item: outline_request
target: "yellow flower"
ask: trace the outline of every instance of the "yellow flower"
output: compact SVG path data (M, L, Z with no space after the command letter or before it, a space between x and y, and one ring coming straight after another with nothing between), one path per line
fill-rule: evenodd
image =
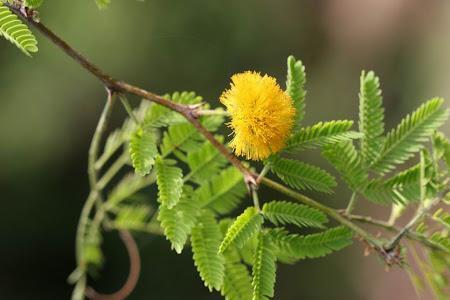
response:
M267 75L261 76L260 73L247 71L247 72L236 74L232 76L231 88L227 90L221 95L220 100L226 107L231 117L231 121L228 125L234 132L234 136L230 144L236 155L244 156L253 160L262 160L277 152L284 147L286 140L290 133L294 123L295 110L292 100L289 95L282 90L274 78Z

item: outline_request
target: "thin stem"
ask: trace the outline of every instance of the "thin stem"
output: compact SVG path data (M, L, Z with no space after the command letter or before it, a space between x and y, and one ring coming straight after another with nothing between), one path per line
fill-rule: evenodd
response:
M427 205L421 205L414 216L408 223L407 225L403 227L400 231L390 242L386 244L385 249L387 250L391 250L395 248L399 243L402 238L415 226L418 224L434 205L436 205L440 200L440 198L436 198L431 202Z
M357 194L358 193L354 192L352 194L349 202L345 212L347 214L351 214L355 208L356 207L357 199Z
M86 235L86 227L89 220L89 216L96 201L100 211L103 204L101 199L100 190L97 183L97 172L95 168L95 164L98 155L100 143L107 126L111 113L114 101L114 94L107 88L108 97L105 105L95 130L89 151L88 162L88 173L91 191L83 207L78 225L76 237L76 257L78 265L83 269L85 268L82 255L83 251L84 240Z
M262 178L261 183L290 197L298 201L320 210L328 215L343 225L347 227L353 231L358 235L365 240L370 244L376 247L377 249L381 247L379 241L373 237L367 232L337 212L336 210L332 208L322 204L306 196L296 192L270 179L266 178Z
M17 8L11 6L6 3L10 9L27 22L33 26L51 41L55 45L72 58L86 70L100 80L110 91L131 94L151 101L161 105L179 113L185 117L223 156L243 174L246 182L249 186L257 186L256 179L256 174L248 169L220 142L202 125L198 119L198 108L176 103L168 100L158 95L141 88L119 80L114 79L88 60L43 24L34 20L30 17L22 14ZM366 232L334 209L324 205L311 199L267 178L262 178L260 182L299 201L321 210L340 223L348 227L367 241L373 245L378 246L379 241ZM120 169L126 162L119 159L97 184L97 189L102 189ZM89 214L98 195L91 193L82 211L83 224L88 220ZM78 237L81 231L77 232Z
M259 199L258 195L257 190L256 188L252 188L251 192L252 196L252 198L254 206L258 212L261 211L260 205L259 203Z
M103 135L106 130L107 124L110 118L114 101L114 97L113 93L109 90L107 90L108 95L107 100L99 120L97 124L96 129L93 136L89 150L88 165L88 173L90 185L92 190L97 190L96 186L97 182L97 173L95 167L95 163L98 157L98 154L101 141Z
M128 161L128 153L124 152L111 166L104 174L98 182L97 184L97 188L101 190L105 188L106 186L112 179L122 168L124 166L125 166Z
M387 230L393 232L398 233L402 230L389 223L381 220L374 219L368 216L354 215L345 215L345 217L351 220L383 228ZM405 233L406 237L410 239L410 240L414 240L423 244L429 248L435 250L442 251L450 254L450 251L446 248L445 248L438 244L436 244L430 241L424 236L411 231Z
M136 123L134 124L139 124L139 122L135 114L134 113L132 108L128 100L124 95L120 94L119 93L119 97L121 101L121 102L123 105L130 118Z
M100 156L95 164L95 169L98 171L102 168L115 152L122 146L123 146L123 142L119 143L117 143L114 148L109 151L105 152Z
M8 5L16 14L28 23L33 26L64 52L72 58L90 73L103 82L106 87L113 91L132 94L144 99L146 99L161 105L179 113L185 117L206 139L210 141L213 146L217 148L220 153L233 165L242 173L247 184L256 184L255 174L249 170L220 142L201 124L196 114L197 108L173 102L168 100L161 96L125 82L114 79L88 60L48 28L41 22L37 22L28 16L25 16L17 9Z
M213 110L203 109L204 110L199 110L195 113L199 116L211 116L215 115L224 116L229 116L229 113L226 111L221 109L217 109Z
M92 288L88 288L86 291L86 295L89 299L96 300L122 300L127 298L131 293L134 289L138 281L141 267L141 263L139 251L136 243L133 237L130 232L122 229L119 233L121 239L125 246L128 253L129 258L130 262L130 269L128 277L122 288L116 292L112 294L102 294L97 292Z
M86 232L87 225L89 220L89 216L94 205L97 199L96 192L92 191L89 195L82 209L77 229L76 238L76 255L77 265L84 271L86 267L83 257L83 249Z
M267 174L270 170L271 168L271 164L270 162L266 164L263 168L256 180L256 181L258 185L261 181Z

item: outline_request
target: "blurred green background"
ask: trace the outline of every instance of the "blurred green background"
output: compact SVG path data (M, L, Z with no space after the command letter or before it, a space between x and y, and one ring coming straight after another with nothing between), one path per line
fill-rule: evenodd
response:
M435 0L330 0L324 1L274 0L192 0L148 0L141 2L130 0L113 0L109 10L99 11L93 1L47 0L41 10L42 21L97 64L114 76L142 86L159 94L179 90L194 90L215 106L222 89L228 87L230 75L246 70L255 70L274 75L284 87L287 55L292 54L306 63L308 78L307 114L305 124L332 119L356 119L360 71L373 69L381 78L389 128L421 102L434 96L450 97L450 2ZM65 280L74 267L74 237L79 214L88 191L86 168L89 143L105 97L105 91L99 82L38 34L40 51L32 60L24 56L6 41L0 39L0 204L0 299L68 299L72 290ZM397 269L387 272L374 256L363 257L363 245L357 243L352 247L326 258L302 262L294 266L279 266L275 299L416 299L414 291L405 274ZM130 299L221 299L217 294L210 294L197 275L188 250L177 256L163 238L137 235L143 268L139 284ZM105 248L106 265L98 280L91 283L100 291L111 292L120 286L128 273L127 256L116 234L106 234ZM344 206L350 194L341 184L337 193L330 196L314 195L332 207ZM331 169L316 154L307 152L301 158ZM386 210L364 204L357 209L385 216ZM125 114L118 108L112 123L118 125ZM266 198L277 196L266 192ZM450 132L447 124L443 131Z

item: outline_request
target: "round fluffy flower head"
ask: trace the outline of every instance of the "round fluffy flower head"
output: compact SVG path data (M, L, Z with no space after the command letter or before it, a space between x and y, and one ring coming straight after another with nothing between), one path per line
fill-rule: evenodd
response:
M231 121L229 125L235 133L230 145L237 155L243 156L253 160L262 160L277 152L284 147L285 142L291 131L294 121L295 110L290 96L281 89L274 78L267 75L261 76L260 73L247 71L243 73L236 74L232 76L231 88L227 90L221 95L220 100L226 107L231 117Z

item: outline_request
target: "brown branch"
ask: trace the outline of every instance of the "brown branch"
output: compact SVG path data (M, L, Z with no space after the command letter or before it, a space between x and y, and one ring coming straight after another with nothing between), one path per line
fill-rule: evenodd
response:
M134 95L161 105L181 114L234 166L242 173L250 191L252 191L258 187L257 175L246 167L221 143L199 122L199 107L180 104L168 100L156 94L141 88L119 80L114 79L88 60L43 24L24 14L20 10L5 3L15 13L29 24L34 27L86 70L100 80L108 90L118 93L126 93ZM293 191L287 188L282 185L265 178L260 178L261 183L269 186L300 201L322 210L337 221L351 229L371 244L380 248L379 241L347 218L341 215L334 209Z
M25 15L18 9L10 5L5 4L20 17L39 31L50 40L64 52L72 58L90 73L100 80L108 89L114 92L118 92L132 94L161 105L179 113L185 117L217 150L224 155L226 159L242 173L247 184L252 185L256 185L256 175L248 169L221 143L200 123L197 112L198 108L176 103L168 100L156 94L141 88L116 79L102 71L101 69L89 61L82 55L73 48L42 23L35 20L30 16Z
M383 228L390 232L397 233L401 232L401 228L399 228L384 221L375 219L371 217L367 216L355 215L351 215L343 214L344 217L352 221L355 221ZM431 249L439 251L442 251L446 253L450 253L448 249L438 244L434 243L428 239L424 236L411 231L404 233L408 239L416 241L421 243Z
M141 262L139 253L138 248L135 241L130 232L122 229L119 233L128 253L130 262L130 266L129 275L125 283L120 290L114 293L110 294L102 294L95 291L91 286L86 289L86 297L93 300L122 300L127 298L131 293L134 289L138 281L140 273L141 266Z

